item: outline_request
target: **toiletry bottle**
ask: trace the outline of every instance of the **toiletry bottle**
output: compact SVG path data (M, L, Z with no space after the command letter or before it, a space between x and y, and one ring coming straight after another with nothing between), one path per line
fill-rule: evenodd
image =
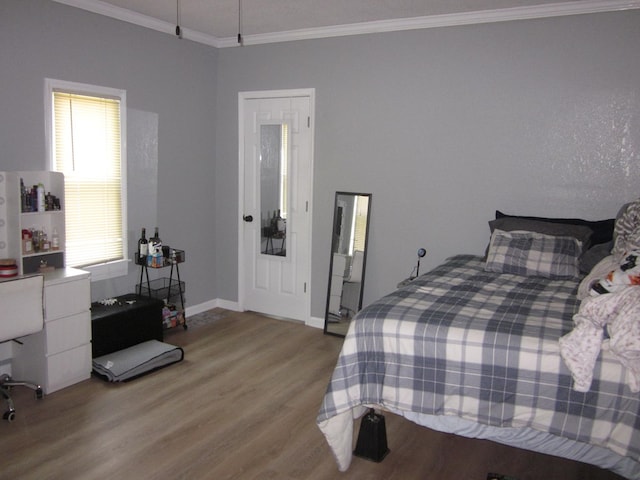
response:
M45 210L45 194L44 187L42 183L37 184L37 211L40 212L44 212Z
M51 250L52 250L56 251L60 249L60 241L58 232L56 227L54 227L52 232L51 243Z

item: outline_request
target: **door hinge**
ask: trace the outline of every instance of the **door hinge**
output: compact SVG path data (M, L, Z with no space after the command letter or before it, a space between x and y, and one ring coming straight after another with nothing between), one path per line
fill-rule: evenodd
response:
M307 119L307 127L310 128L310 116L308 116Z
M305 207L305 212L307 212L308 214L309 208L309 204L308 206L309 202L307 201L306 200Z
M304 282L304 293L308 292L307 291L307 284L308 283Z

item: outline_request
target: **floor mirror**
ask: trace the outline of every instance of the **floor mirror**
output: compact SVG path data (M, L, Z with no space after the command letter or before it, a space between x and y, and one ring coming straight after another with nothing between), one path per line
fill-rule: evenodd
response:
M336 192L335 197L327 301L326 306L324 333L339 336L345 336L352 318L361 309L366 265L368 234L370 220L372 195L366 193Z

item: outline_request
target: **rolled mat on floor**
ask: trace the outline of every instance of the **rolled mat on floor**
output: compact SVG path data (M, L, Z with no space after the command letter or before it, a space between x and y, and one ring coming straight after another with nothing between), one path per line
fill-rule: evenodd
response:
M112 382L121 382L129 380L163 367L181 361L185 355L182 348L155 340L150 340L128 348L99 357L93 359L93 372L103 379Z

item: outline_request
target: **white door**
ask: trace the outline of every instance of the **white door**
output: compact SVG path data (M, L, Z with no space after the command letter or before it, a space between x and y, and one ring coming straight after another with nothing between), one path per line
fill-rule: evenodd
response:
M240 233L241 245L239 251L239 301L241 309L255 311L271 315L305 321L310 319L310 261L312 173L312 122L313 90L241 93L239 98L240 120Z

